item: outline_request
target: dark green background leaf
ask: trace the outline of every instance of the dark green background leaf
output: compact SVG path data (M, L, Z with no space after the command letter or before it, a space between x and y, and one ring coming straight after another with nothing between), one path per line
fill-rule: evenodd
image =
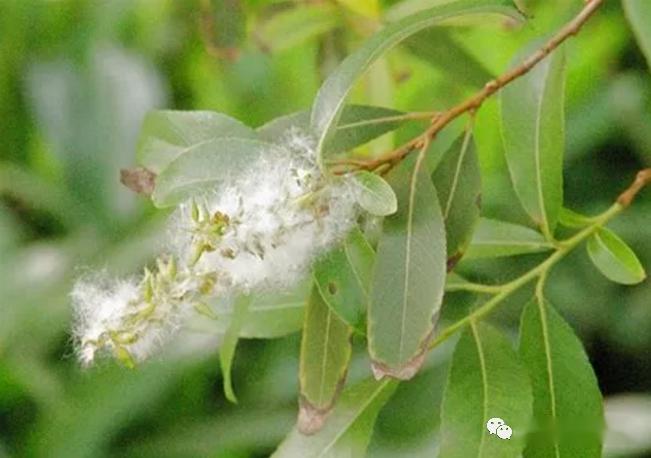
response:
M530 423L532 412L532 399L531 386L527 375L509 341L496 330L488 325L472 323L470 329L464 332L455 349L442 407L441 441L440 458L469 458L478 457L487 458L498 457L502 458L519 457L525 445L525 439ZM487 420L498 417L512 428L512 437L506 441L487 431Z
M457 260L462 256L471 240L472 235L479 220L481 192L481 179L476 149L472 135L468 132L457 140L444 156L432 175L432 179L437 192L446 227L447 247L447 253L448 259Z
M601 456L603 417L602 399L595 375L581 343L567 323L549 304L530 301L523 311L520 333L519 353L532 381L534 401L534 426L524 453L524 458L591 458Z
M506 158L515 190L524 208L532 219L542 228L544 234L549 235L553 233L563 201L563 181L562 172L564 144L564 106L565 64L564 51L562 46L542 61L528 73L508 85L500 93L502 129ZM517 58L514 65L520 62L521 58Z

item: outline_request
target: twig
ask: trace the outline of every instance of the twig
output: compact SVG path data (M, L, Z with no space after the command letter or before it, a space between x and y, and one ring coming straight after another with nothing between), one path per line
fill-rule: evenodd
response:
M536 294L539 300L542 300L545 280L551 268L584 241L605 225L622 211L629 206L641 189L647 185L651 185L651 169L644 169L638 173L632 184L619 196L614 204L606 211L592 218L591 224L571 237L562 241L558 244L555 252L542 262L516 279L500 285L460 284L452 288L445 288L449 291L458 291L465 290L494 295L480 307L468 315L442 330L429 346L430 350L436 347L468 325L486 316L514 292L535 279L538 279Z
M370 171L374 171L383 164L389 164L390 168L401 160L415 149L420 149L426 140L433 140L439 132L451 122L465 113L474 113L483 103L489 97L508 84L527 73L567 39L577 34L582 27L599 7L603 4L604 0L588 0L582 10L539 49L517 66L489 82L478 92L470 98L446 111L436 115L432 120L431 126L421 134L398 148L382 156L364 161L356 166Z
M638 172L634 181L618 198L617 201L622 207L628 207L642 188L651 183L651 168L647 168Z

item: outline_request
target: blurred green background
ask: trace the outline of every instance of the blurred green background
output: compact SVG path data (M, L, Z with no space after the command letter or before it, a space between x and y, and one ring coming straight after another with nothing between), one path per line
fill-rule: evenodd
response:
M119 184L119 168L132 166L139 125L145 112L157 107L222 111L255 127L277 116L308 107L325 75L366 37L384 23L442 0L369 1L193 0L0 0L0 457L247 457L268 456L295 422L299 335L272 341L242 341L233 367L239 405L228 404L223 396L216 352L219 336L205 331L186 332L161 356L131 372L109 361L92 370L81 370L75 361L69 333L71 314L68 293L73 279L88 268L104 268L119 274L135 273L162 248L165 216ZM618 1L610 1L568 45L566 187L566 206L589 213L603 210L630 181L638 169L651 166L651 79L646 61L636 45ZM580 249L555 269L549 283L549 297L584 340L607 400L608 456L646 456L651 444L651 282L632 287L618 286L601 277ZM516 51L532 39L548 36L581 7L581 0L519 1L533 17L524 28L496 21L422 33L378 62L354 91L354 101L416 111L442 110L505 69ZM445 347L431 355L425 372L401 387L379 416L368 456L434 456L440 402L449 351ZM497 105L493 99L482 108L475 128L483 174L484 215L528 224L509 185L497 121ZM648 270L651 265L651 192L647 191L612 225L635 250ZM482 281L504 281L541 259L531 255L519 259L461 264L460 271ZM521 292L490 319L515 335L519 311L530 291ZM416 125L374 141L367 149L381 152L423 127ZM459 294L446 299L447 312L451 317L473 299ZM354 362L351 379L369 374L368 363L361 354Z

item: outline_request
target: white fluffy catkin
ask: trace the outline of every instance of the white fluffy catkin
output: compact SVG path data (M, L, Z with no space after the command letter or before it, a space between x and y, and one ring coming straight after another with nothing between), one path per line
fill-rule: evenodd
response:
M280 145L275 146L244 172L234 176L207 194L180 205L170 224L170 242L174 259L179 260L172 276L169 264L140 280L112 280L101 274L79 280L71 292L76 312L75 338L82 363L91 365L99 351L112 353L128 365L145 359L154 352L167 337L180 327L193 309L205 310L205 304L212 297L231 297L263 291L277 291L291 288L305 276L315 258L343 238L355 223L357 212L353 187L349 185L347 178L324 177L317 164L312 139L293 129L288 132Z

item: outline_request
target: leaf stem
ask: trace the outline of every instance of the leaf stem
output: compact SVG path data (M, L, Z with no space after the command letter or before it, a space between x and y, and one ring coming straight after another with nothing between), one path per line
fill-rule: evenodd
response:
M550 269L582 242L622 211L626 207L617 202L604 212L595 217L592 224L568 239L559 242L556 251L545 260L521 276L505 284L496 286L473 284L458 285L458 290L463 289L467 290L495 294L488 301L467 316L444 329L438 335L429 345L430 350L434 348L471 323L483 318L492 311L505 299L520 288L539 277L537 292L541 294L545 279Z

